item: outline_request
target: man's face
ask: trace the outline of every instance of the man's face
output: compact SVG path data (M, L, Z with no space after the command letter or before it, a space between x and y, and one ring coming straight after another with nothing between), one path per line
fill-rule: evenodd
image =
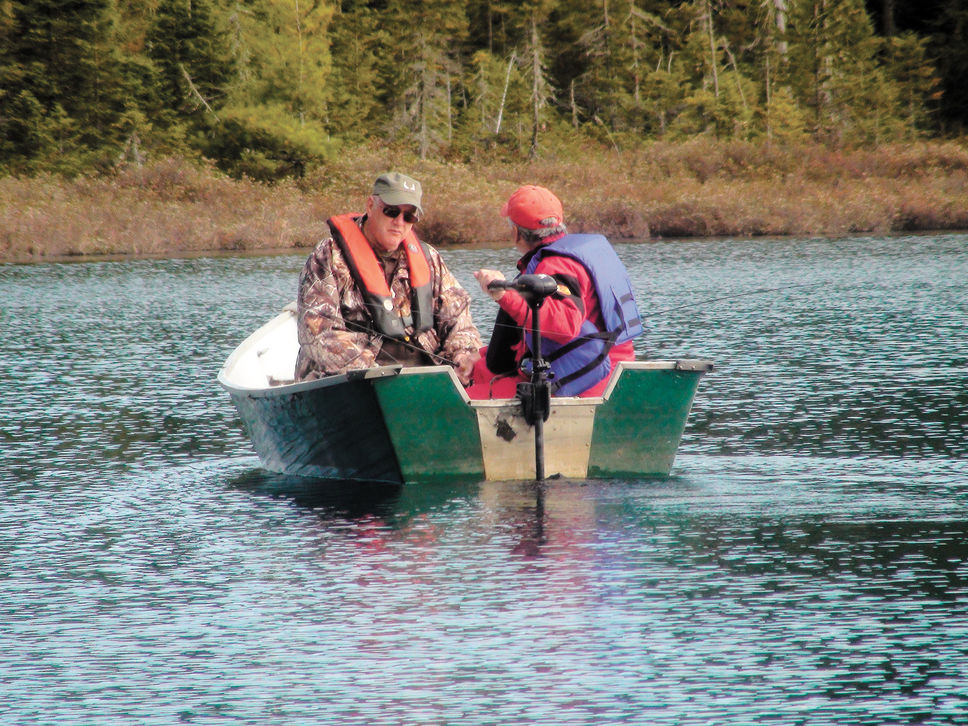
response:
M367 220L364 226L364 232L372 244L388 252L397 249L406 235L412 228L414 222L406 222L407 217L413 218L417 210L411 205L391 206L385 205L379 197L370 196L366 204ZM389 216L386 212L392 213L397 212L394 216Z
M530 251L531 246L524 238L516 227L512 227L513 244L516 250L523 255Z

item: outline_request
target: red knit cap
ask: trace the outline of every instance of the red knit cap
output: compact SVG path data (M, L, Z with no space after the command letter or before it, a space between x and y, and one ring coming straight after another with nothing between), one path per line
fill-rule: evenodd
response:
M531 185L518 187L501 209L501 215L507 217L515 224L525 229L534 230L555 227L563 224L563 209L560 200L550 191L543 187Z

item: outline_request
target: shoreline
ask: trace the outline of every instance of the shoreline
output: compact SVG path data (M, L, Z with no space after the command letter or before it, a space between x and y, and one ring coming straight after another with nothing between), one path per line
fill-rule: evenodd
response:
M306 252L328 233L326 217L361 207L373 178L386 169L405 170L423 182L426 215L417 228L418 237L440 249L504 247L508 230L498 211L509 193L521 184L536 183L552 189L564 202L566 221L571 232L600 232L615 242L743 238L843 237L953 233L968 230L968 142L931 142L848 151L810 145L782 149L765 144L699 141L676 144L654 144L630 151L591 150L576 160L574 153L520 164L481 161L473 164L421 160L385 149L357 148L300 179L270 185L224 177L203 165L172 158L98 178L0 178L0 263L20 264L125 259Z
M0 259L0 265L21 266L40 264L73 264L146 260L186 260L210 258L243 257L266 257L308 255L312 247L280 247L244 250L204 249L181 251L162 251L146 253L69 254L28 259ZM758 239L762 240L821 239L859 240L871 238L917 237L932 237L944 235L968 235L968 227L961 229L938 229L895 231L883 233L855 233L837 236L819 235L761 235L749 237L729 236L658 237L643 239L628 239L610 240L615 244L673 244L687 242L723 242ZM444 253L450 250L497 250L506 249L508 244L487 243L441 246L434 245Z

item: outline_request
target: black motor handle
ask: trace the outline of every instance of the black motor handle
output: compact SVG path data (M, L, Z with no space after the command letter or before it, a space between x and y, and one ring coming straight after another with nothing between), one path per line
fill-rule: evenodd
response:
M509 289L518 292L526 301L539 303L552 294L557 290L557 283L551 276L544 274L523 274L512 280L496 280L488 283L488 289Z

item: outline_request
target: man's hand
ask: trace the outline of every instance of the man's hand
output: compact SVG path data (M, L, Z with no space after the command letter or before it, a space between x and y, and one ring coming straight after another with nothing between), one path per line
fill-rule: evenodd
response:
M490 269L481 269L473 273L480 285L483 291L496 301L499 301L507 291L504 289L488 289L488 284L497 280L503 281L506 279L503 273L499 271Z
M463 351L456 354L453 359L455 370L460 381L465 387L471 384L472 380L471 377L475 364L481 357L479 351Z

